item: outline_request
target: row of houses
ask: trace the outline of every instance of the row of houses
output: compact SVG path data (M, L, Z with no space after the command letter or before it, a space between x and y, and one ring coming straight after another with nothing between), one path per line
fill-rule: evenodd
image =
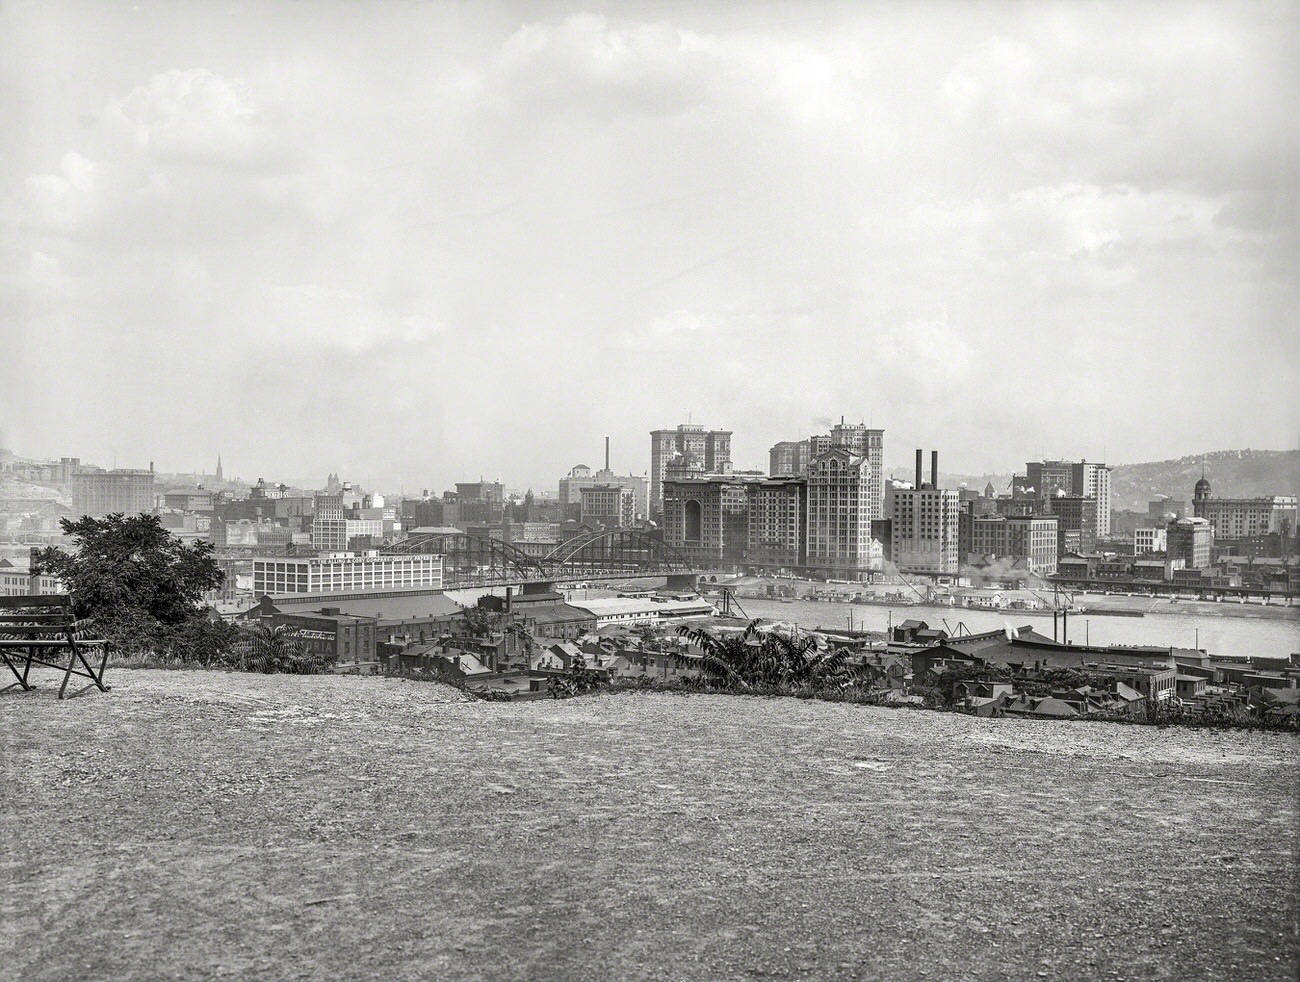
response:
M643 639L589 636L580 640L532 639L521 631L509 630L484 637L448 636L432 643L391 649L386 668L398 674L446 679L457 682L478 693L497 692L516 698L539 698L549 696L552 684L576 666L582 666L600 680L643 679L671 682L695 678L694 656L682 648L649 647Z
M1096 553L1068 553L1059 559L1055 578L1065 582L1088 584L1097 583L1169 584L1190 589L1255 589L1263 593L1294 594L1300 587L1300 557L1271 558L1222 555L1214 564L1199 568L1190 567L1182 560L1158 552L1138 557Z
M910 627L909 641L891 646L893 652L906 653L911 673L903 679L915 692L924 684L943 686L943 675L952 672L962 676L947 693L955 706L980 714L1071 718L1095 715L1143 715L1153 705L1171 705L1189 713L1250 708L1266 715L1294 715L1300 694L1300 658L1230 660L1217 658L1200 649L1150 646L1093 646L1056 642L1027 627L959 637L933 637L936 632L918 621ZM1089 679L1089 683L1043 691L1043 683L1060 678L1064 669ZM981 669L989 669L988 678L978 678Z

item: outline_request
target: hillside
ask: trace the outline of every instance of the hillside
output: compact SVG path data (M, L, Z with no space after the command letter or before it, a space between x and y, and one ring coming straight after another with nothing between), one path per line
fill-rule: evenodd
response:
M1003 720L782 699L641 694L521 703L468 702L446 686L386 679L236 675L217 672L109 671L114 690L58 704L53 671L36 692L4 696L6 885L0 910L11 940L0 975L33 980L186 978L359 979L841 979L1170 978L1280 980L1294 978L1296 896L1285 870L1297 839L1294 737L1081 723Z
M1190 500L1196 481L1201 477L1203 463L1215 497L1247 497L1274 494L1297 494L1300 486L1300 451L1274 451L1246 449L1214 452L1168 460L1112 466L1112 508L1116 510L1135 510L1145 512L1149 501L1159 495ZM1008 493L1012 473L971 474L941 473L941 484L946 487L966 486L981 491L991 481L997 494ZM887 469L886 475L912 481L912 470L896 466Z
M1276 494L1296 494L1300 478L1300 451L1245 450L1222 451L1170 460L1116 466L1112 473L1112 508L1146 511L1148 501L1161 494L1189 501L1204 464L1204 473L1211 484L1213 495L1220 497L1249 497Z

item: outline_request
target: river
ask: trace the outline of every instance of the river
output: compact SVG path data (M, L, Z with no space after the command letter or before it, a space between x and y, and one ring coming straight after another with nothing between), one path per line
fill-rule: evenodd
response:
M1141 618L1084 613L1069 617L1069 639L1075 643L1112 644L1138 644L1203 648L1213 655L1230 658L1252 656L1285 656L1300 650L1300 607L1268 608L1189 602L1171 604L1166 600L1152 604L1152 612ZM851 614L854 629L884 632L891 622L896 625L911 617L955 632L960 621L973 633L1000 629L1009 624L1016 627L1030 626L1040 634L1052 637L1052 616L1021 611L987 611L951 607L923 605L892 607L806 600L783 602L772 600L743 599L739 602L748 616L790 622L802 628L848 628ZM1078 598L1086 606L1087 597Z

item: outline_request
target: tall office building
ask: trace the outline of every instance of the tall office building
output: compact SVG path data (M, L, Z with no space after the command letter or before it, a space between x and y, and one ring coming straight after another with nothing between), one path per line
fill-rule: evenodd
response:
M1041 514L1054 515L1058 522L1058 550L1061 555L1070 550L1072 546L1085 552L1091 552L1100 536L1102 505L1099 499L1083 495L1058 494L1043 500Z
M152 466L148 469L122 469L104 470L97 468L85 468L74 473L71 478L74 515L98 518L114 513L133 515L154 510L154 475Z
M665 543L688 557L691 561L706 564L722 562L732 563L743 560L748 540L748 500L747 486L753 479L734 479L715 476L666 480L663 485L663 523Z
M600 485L614 485L630 488L634 496L634 511L632 525L638 519L649 517L649 493L647 480L644 476L615 474L610 466L610 438L606 436L604 467L594 471L586 465L580 464L572 468L566 476L559 481L558 498L561 505L576 505L581 503L583 489Z
M1111 468L1107 465L1082 461L1071 465L1071 489L1073 494L1095 498L1097 502L1097 519L1098 535L1103 538L1110 535L1111 527Z
M766 480L750 482L746 486L748 497L748 533L745 559L747 564L790 569L805 567L807 537L806 480L799 477L775 477Z
M1210 565L1214 535L1214 529L1206 519L1197 517L1171 520L1166 527L1166 557L1169 562L1175 563L1181 560L1185 569L1204 569Z
M972 516L967 519L970 529L970 541L968 547L962 549L961 561L968 562L974 556L982 559L986 557L1024 559L1029 572L1046 575L1056 572L1058 560L1058 523L1055 516Z
M845 446L831 448L810 462L807 477L807 563L809 568L829 578L862 579L881 566L881 552L872 535L872 523L880 517L880 502L876 493L878 473L874 471L869 457L857 455Z
M769 475L773 477L798 476L806 473L810 459L811 443L808 439L801 441L783 441L776 444L769 450Z
M649 496L651 513L660 514L663 510L663 485L668 467L675 456L681 455L683 468L692 475L718 474L730 468L732 431L706 430L702 425L682 424L675 428L651 431L651 466Z
M582 524L594 527L623 528L633 526L636 520L636 496L633 488L615 484L601 484L581 488L580 496L580 517Z
M833 426L829 434L815 434L803 441L785 441L775 444L769 452L769 474L773 477L802 475L808 473L811 463L832 448L844 449L854 456L865 458L870 474L869 498L873 521L887 517L884 507L885 485L883 474L883 429L876 429L863 424L846 424L841 416L841 421Z
M883 429L872 429L863 424L846 424L842 422L833 427L830 435L832 446L845 449L855 456L863 458L868 474L868 486L867 491L871 520L877 520L885 517L883 510L884 489L883 466Z
M1039 500L1043 500L1062 495L1093 498L1097 500L1096 534L1103 538L1109 535L1111 526L1111 468L1107 465L1084 460L1077 462L1054 460L1027 463L1025 482Z
M960 568L959 542L960 498L956 489L942 489L937 486L937 451L931 453L931 481L925 484L922 479L922 450L917 450L915 488L909 489L895 488L892 495L893 507L891 518L891 561L901 572L934 575L950 575L958 573Z
M1217 498L1212 496L1210 482L1202 476L1195 486L1193 505L1194 517L1204 519L1211 525L1215 540L1228 539L1234 540L1278 533L1288 537L1294 535L1297 527L1297 497L1287 495L1275 495L1252 498Z
M1058 490L1069 495L1072 491L1072 463L1068 461L1058 461L1045 460L1026 462L1026 484L1038 498L1052 497Z

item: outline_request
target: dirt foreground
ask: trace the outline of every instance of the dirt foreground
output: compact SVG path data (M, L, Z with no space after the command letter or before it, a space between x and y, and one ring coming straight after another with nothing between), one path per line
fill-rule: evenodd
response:
M1297 784L1300 744L1295 737L964 717L799 701L640 694L512 704L468 702L446 686L381 679L276 677L142 670L109 672L115 690L59 703L48 675L38 692L0 694L0 832L0 977L18 979L858 979L1056 978L1295 979L1297 972Z

